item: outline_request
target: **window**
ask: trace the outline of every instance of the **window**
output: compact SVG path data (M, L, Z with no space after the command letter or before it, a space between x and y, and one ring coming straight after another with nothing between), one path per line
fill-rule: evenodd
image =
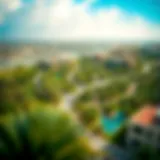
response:
M159 145L160 148L160 132L157 139L157 142Z
M135 126L133 130L134 133L137 134L142 134L143 130L140 126Z
M160 126L160 116L156 116L154 120L154 123L159 126Z
M160 144L158 144L157 147L158 152L160 152Z
M131 147L138 148L136 147L140 147L140 141L139 141L136 139L132 139L130 142Z
M146 133L146 138L150 140L154 138L154 134L152 130L148 130Z

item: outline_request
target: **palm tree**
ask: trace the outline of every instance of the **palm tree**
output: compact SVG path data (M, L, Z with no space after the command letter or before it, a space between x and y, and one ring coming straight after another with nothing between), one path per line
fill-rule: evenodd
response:
M10 118L7 123L0 124L0 159L15 159L46 160L50 159L57 160L85 160L90 158L91 152L90 148L87 143L87 139L83 135L83 130L81 127L74 123L72 119L66 114L56 110L52 111L48 110L37 110L39 111L30 112L26 114L16 117Z

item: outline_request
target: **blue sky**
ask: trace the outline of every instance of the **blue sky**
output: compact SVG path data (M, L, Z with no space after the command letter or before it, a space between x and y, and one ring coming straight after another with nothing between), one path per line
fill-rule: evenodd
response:
M113 6L117 6L123 10L124 10L131 14L136 14L140 15L145 18L145 19L154 23L160 23L160 0L96 0L91 6L94 10L98 10L103 8L107 8ZM85 0L76 0L77 3L81 3Z
M160 0L0 0L0 40L69 40L77 41L90 40L156 40L160 40Z

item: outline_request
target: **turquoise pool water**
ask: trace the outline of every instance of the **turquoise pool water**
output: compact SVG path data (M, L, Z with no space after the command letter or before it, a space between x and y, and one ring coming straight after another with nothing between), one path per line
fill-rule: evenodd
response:
M101 123L102 121L102 126L106 134L107 133L109 135L113 135L114 133L118 131L118 130L123 124L126 118L124 114L122 112L117 112L113 117L103 116L102 119Z

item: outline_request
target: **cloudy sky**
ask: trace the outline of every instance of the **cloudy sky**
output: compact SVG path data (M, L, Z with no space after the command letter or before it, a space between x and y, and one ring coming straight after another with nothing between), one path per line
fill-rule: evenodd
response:
M124 41L133 40L156 40L160 41L160 0L0 0L0 40L19 40L23 41L28 40L39 40L46 41L44 40L63 41L93 41L116 40Z

